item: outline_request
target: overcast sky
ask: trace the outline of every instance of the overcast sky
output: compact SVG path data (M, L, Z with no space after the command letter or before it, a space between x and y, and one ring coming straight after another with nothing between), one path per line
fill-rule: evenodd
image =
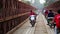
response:
M42 0L35 0L35 1L34 0L32 4L33 6L37 7L38 9L42 9L44 7L44 4L43 4L45 1ZM42 3L43 2L43 3Z

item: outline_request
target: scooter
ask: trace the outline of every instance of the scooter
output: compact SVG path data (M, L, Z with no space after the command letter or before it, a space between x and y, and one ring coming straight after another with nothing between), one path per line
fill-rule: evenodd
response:
M36 18L35 15L31 15L30 18L30 22L32 26L33 28L36 22Z

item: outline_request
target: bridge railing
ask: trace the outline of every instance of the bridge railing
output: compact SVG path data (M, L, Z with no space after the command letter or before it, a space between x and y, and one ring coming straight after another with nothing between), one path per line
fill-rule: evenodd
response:
M20 24L22 23L20 22L22 22L29 17L29 12L34 9L35 9L35 8L31 6L24 3L20 2L17 1L17 5L16 8L13 8L13 6L11 7L9 7L9 4L7 8L4 8L0 9L0 34L5 34L10 31L15 27ZM4 6L7 6L8 3L6 5L4 2ZM8 2L10 1L6 1ZM13 5L14 5L14 4L13 3ZM21 5L21 6L20 7L20 5Z

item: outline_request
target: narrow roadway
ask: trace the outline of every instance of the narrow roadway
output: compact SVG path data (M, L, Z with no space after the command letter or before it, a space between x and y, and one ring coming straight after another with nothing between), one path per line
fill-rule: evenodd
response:
M35 27L31 27L31 23L30 25L29 20L28 18L27 22L15 31L11 34L54 34L54 30L53 29L49 29L51 28L47 25L46 26L47 22L43 14L41 12L37 17L37 18L36 22Z

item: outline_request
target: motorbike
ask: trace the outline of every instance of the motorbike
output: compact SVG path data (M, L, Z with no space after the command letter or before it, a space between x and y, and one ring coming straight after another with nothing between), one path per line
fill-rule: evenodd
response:
M53 28L53 23L52 25L53 19L53 17L48 17L48 23L50 24L47 24L51 27L49 28Z
M36 18L35 15L31 15L30 18L30 22L32 26L33 28L36 22Z

